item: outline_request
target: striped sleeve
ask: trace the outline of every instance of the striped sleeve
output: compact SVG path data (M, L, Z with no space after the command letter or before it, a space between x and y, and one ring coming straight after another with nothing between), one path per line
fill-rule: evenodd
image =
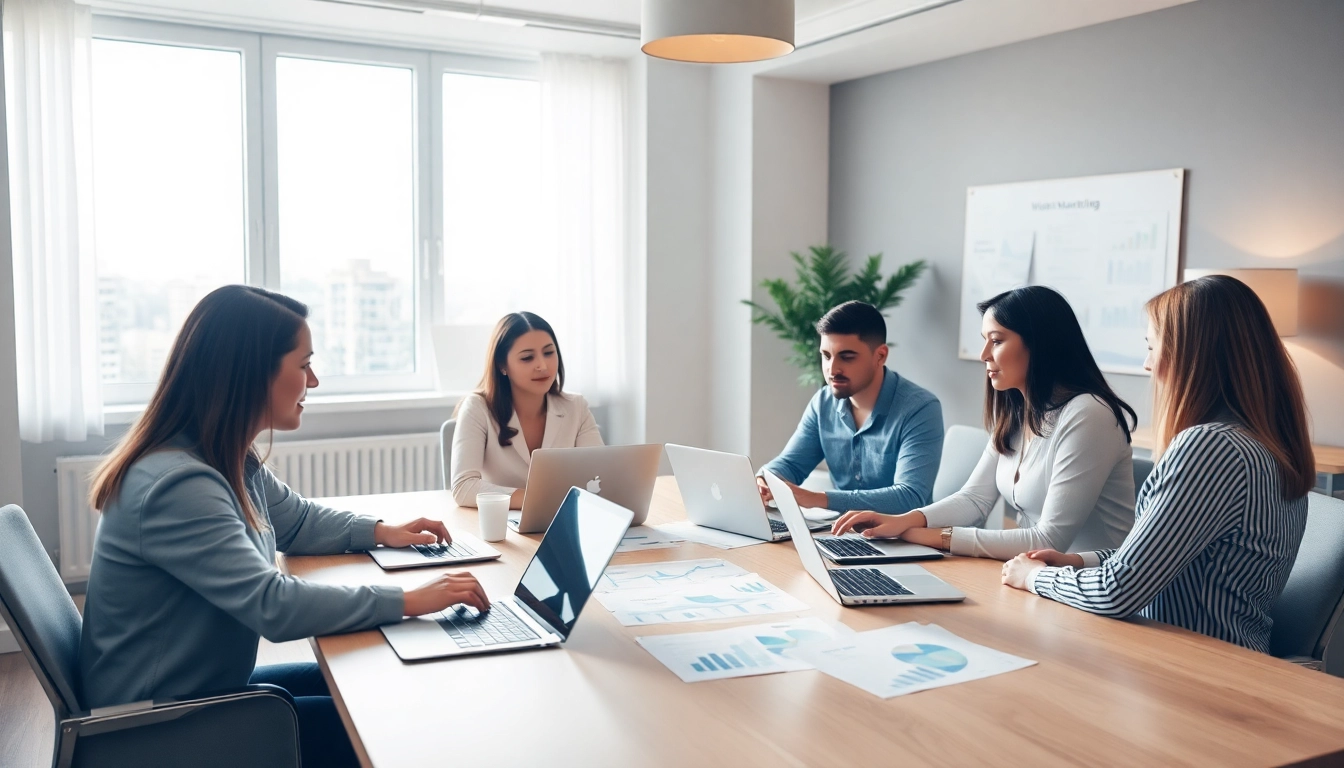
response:
M1226 433L1194 429L1178 434L1150 480L1134 529L1114 554L1099 553L1100 566L1091 568L1042 568L1033 579L1035 593L1095 614L1127 618L1143 609L1201 553L1236 525L1250 489L1247 462Z

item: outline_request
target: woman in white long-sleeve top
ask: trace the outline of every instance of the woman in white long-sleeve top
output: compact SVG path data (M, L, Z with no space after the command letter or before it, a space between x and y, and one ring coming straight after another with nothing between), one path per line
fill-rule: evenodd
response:
M457 406L450 467L452 495L459 506L475 507L477 493L490 492L510 494L510 508L521 508L533 450L555 448L600 446L604 443L586 400L580 395L562 392L565 374L562 355L554 331L544 319L530 312L517 312L502 317L495 328L487 357L487 367L477 390L463 399Z
M1128 418L1135 419L1134 411L1111 390L1091 354L1073 310L1061 295L1047 287L1033 286L1008 291L978 305L985 345L981 356L987 367L985 418L993 436L967 484L954 495L898 517L878 516L865 512L846 514L832 527L837 534L856 528L869 537L895 537L965 555L1005 560L1035 549L1079 550L1119 546L1132 526L1135 494ZM981 527L1000 497L1017 512L1018 529L985 530Z
M1179 285L1152 299L1147 305L1149 354L1145 367L1153 373L1156 465L1139 495L1135 528L1119 547L1072 554L1049 550L1025 553L1004 564L1002 583L1097 614L1120 618L1136 614L1264 652L1268 650L1272 620L1269 613L1288 579L1307 521L1306 495L1315 484L1315 467L1309 438L1303 392L1294 366L1261 301L1247 286L1228 276L1210 276Z
M212 291L192 310L175 341L159 383L142 416L100 468L93 483L91 504L102 513L88 583L79 655L82 698L89 707L101 708L149 699L186 697L253 684L279 685L294 696L303 764L325 766L359 764L317 664L303 663L255 667L259 635L276 642L366 629L464 603L485 610L490 602L471 574L444 575L414 590L384 585L359 586L316 583L288 576L276 567L275 553L328 554L450 540L442 521L422 518L400 526L316 504L291 491L268 470L253 445L261 434L299 428L307 391L317 386L306 306L293 299L257 288L234 285Z

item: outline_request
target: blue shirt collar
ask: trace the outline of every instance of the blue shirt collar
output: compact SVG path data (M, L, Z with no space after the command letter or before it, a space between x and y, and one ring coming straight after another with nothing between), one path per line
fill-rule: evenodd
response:
M868 419L865 423L864 429L868 428L878 416L884 415L890 411L894 402L899 383L899 374L883 366L883 380L881 390ZM852 414L849 409L847 398L836 398L836 409L846 423L853 427Z

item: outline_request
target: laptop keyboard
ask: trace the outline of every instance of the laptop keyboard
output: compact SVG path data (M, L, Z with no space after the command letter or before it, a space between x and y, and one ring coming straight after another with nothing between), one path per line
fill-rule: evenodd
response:
M788 526L781 520L777 520L773 518L769 518L770 527L773 533L788 533Z
M481 613L473 608L463 607L459 610L446 610L438 623L461 648L474 648L536 639L537 635L507 609L500 608Z
M439 559L469 557L477 555L473 549L457 542L452 542L446 545L440 543L421 545L411 545L414 549L425 557Z
M912 595L913 593L898 582L879 570L868 568L851 568L849 569L836 569L829 572L834 583L842 595L854 597Z
M882 550L865 541L848 538L824 538L816 540L819 545L836 557L886 556Z

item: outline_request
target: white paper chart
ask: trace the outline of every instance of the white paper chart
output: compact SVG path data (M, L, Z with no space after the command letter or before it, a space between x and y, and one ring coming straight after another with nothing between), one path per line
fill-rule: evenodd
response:
M645 563L626 565L613 565L606 568L595 590L599 594L621 590L664 588L725 578L731 578L748 574L745 570L736 565L720 559L691 560Z
M976 304L1006 290L1027 285L1044 285L1056 289L1069 300L1101 369L1114 373L1144 374L1146 316L1142 307L1148 299L1178 282L1184 181L1183 168L1158 171L994 185L968 188L958 351L959 358L978 360L982 349L981 320Z
M909 623L852 635L832 641L803 644L786 652L793 658L809 663L822 672L883 698L887 698L970 681L1029 667L1037 662L1007 654L967 641L936 625Z
M791 621L746 626L714 631L638 637L637 642L683 681L689 683L719 679L812 669L810 664L785 656L784 652L808 643L824 642L853 634L852 630L841 624L828 623L815 618L804 618Z
M725 619L737 619L760 615L808 610L810 606L783 592L755 573L736 577L647 589L622 589L598 594L599 601L611 611L623 626L632 626Z

